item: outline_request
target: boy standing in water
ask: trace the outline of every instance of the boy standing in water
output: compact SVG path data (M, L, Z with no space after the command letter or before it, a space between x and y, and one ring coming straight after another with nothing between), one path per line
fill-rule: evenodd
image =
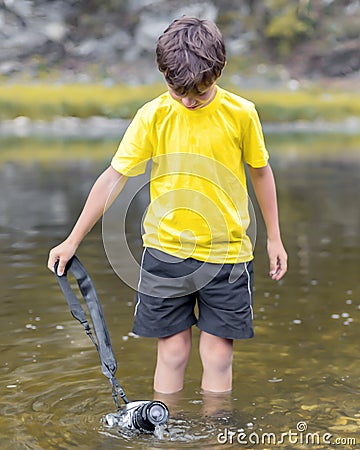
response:
M275 184L257 113L252 103L215 85L226 63L225 46L220 32L213 22L184 16L172 23L158 39L156 51L158 67L165 77L168 91L142 107L129 126L109 167L100 175L90 192L80 217L66 240L50 251L48 266L53 271L55 262L59 260L58 273L62 274L67 262L74 254L81 241L119 194L128 177L143 173L148 160L152 161L150 188L151 201L144 222L144 251L141 265L133 331L138 335L158 338L157 362L154 379L154 391L161 393L173 393L182 389L185 370L191 350L191 329L195 323L200 329L199 351L203 367L201 387L204 391L225 392L232 389L233 340L253 337L252 316L253 257L251 242L246 232L250 222L244 165L247 165L267 229L267 247L270 263L270 277L280 281L287 269L287 256L280 237ZM198 307L199 317L194 314L195 303Z

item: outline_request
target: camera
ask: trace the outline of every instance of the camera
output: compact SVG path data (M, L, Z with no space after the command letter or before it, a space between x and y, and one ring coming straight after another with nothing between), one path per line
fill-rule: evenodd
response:
M118 413L110 413L105 416L105 424L110 427L117 426L131 430L136 430L147 433L152 433L157 425L161 425L166 423L169 417L169 412L167 407L163 402L157 401L134 401L127 403Z

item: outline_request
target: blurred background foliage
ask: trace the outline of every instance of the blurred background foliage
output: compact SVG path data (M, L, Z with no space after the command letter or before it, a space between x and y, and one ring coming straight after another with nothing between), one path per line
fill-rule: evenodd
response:
M157 37L173 19L184 14L192 15L216 21L225 37L229 62L220 83L240 93L247 91L258 104L266 120L274 121L322 118L329 120L337 120L342 117L360 115L360 57L359 44L360 2L356 0L213 0L206 1L141 0L0 0L0 81L0 119L9 119L22 115L35 118L50 118L56 115L131 117L138 106L165 88L154 61L154 50Z
M0 120L13 119L19 116L23 116L38 120L49 120L55 117L68 116L87 118L94 116L102 116L110 119L121 118L126 119L132 117L139 107L164 91L164 85L160 83L129 86L118 84L111 86L105 86L101 84L74 84L58 85L48 84L26 85L13 84L0 86ZM290 91L248 90L244 92L236 86L231 86L231 90L245 96L255 102L263 121L277 123L303 120L307 121L322 120L333 122L340 121L348 117L360 117L360 95L349 92L337 92L325 93L317 89Z

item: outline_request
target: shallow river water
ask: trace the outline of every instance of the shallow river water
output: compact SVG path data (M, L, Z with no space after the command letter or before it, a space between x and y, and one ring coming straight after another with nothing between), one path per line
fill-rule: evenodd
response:
M49 248L62 240L74 222L95 176L106 167L117 144L113 141L70 141L35 139L3 139L0 143L1 326L0 331L0 449L21 450L84 449L95 450L129 449L302 448L307 449L360 448L360 367L359 363L360 341L360 212L358 195L360 184L360 138L352 136L269 135L267 139L277 183L283 236L290 258L289 272L281 283L273 283L269 278L263 225L259 214L255 260L255 339L235 343L233 392L227 395L203 395L199 387L201 368L197 348L199 332L194 328L194 344L183 391L177 395L161 399L169 406L171 417L163 436L143 435L106 428L102 420L105 414L115 410L108 381L101 373L98 354L80 325L72 318L55 278L45 267ZM156 340L135 337L131 332L135 292L114 273L104 250L100 223L90 234L79 249L78 255L91 275L100 297L118 364L117 377L131 400L153 399L152 378L155 362ZM145 196L139 195L128 215L126 229L129 245L136 256L140 254L139 224ZM136 278L136 273L120 250L118 258L127 276ZM107 226L114 230L115 205Z

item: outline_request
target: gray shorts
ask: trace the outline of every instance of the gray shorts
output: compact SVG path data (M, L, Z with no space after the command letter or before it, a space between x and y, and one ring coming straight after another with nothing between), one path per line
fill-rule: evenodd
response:
M140 272L136 306L135 310L133 332L138 335L149 337L166 337L182 331L196 324L199 329L206 332L223 338L234 339L252 338L254 334L252 322L253 314L252 303L253 281L253 273L252 262L233 264L220 264L206 263L190 258L184 260L151 248L146 248L143 254ZM197 315L195 309L197 304Z

